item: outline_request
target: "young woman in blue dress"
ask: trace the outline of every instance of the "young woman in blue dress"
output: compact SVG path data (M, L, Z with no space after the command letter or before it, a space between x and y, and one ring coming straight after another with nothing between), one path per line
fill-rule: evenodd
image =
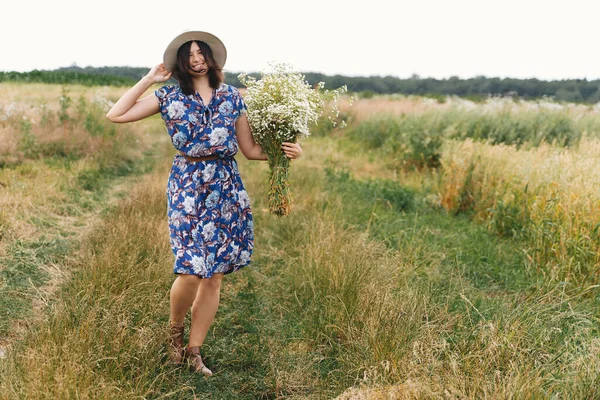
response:
M200 350L219 306L221 282L224 275L235 271L249 263L253 245L253 227L249 201L233 157L238 148L248 160L267 160L262 147L254 141L246 115L246 107L237 89L225 84L222 71L226 58L226 46L215 36L207 32L189 31L181 34L171 41L164 54L162 63L155 66L116 102L106 116L111 122L122 123L137 121L161 112L174 146L179 152L175 156L167 187L171 246L176 257L174 272L177 276L170 291L170 358L177 364L187 362L192 371L212 375L211 371L203 363ZM282 143L282 151L292 160L303 153L299 143ZM154 84L168 81L173 76L180 84L163 86L153 94L140 98ZM184 347L184 320L191 306L191 322L188 345Z

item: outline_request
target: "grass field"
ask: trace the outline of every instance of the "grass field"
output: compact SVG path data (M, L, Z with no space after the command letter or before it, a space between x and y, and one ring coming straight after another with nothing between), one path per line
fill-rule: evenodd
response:
M4 151L5 166L0 170L2 186L1 287L5 357L0 360L0 398L187 399L515 399L598 399L600 361L598 277L594 229L600 198L593 186L597 155L595 109L557 108L558 118L573 118L573 132L586 132L571 145L530 141L509 144L453 135L471 115L473 124L484 124L478 117L486 115L504 129L488 103L474 109L426 100L373 98L345 110L351 124L343 131L320 130L303 142L304 156L292 162L291 185L294 201L292 214L282 219L266 212L267 165L238 157L241 175L251 198L257 233L252 265L225 278L220 309L204 345L204 358L216 375L208 379L171 366L166 360L169 289L173 279L166 223L164 189L173 152L159 118L117 128L115 139L98 144L99 152L82 152L69 164L53 153L24 154L22 139L34 134L36 145L45 142L47 130L37 122L19 132L22 116L6 118L1 132L13 132L15 151ZM63 90L57 86L7 86L24 105L43 87L56 101L51 132L63 129L58 98ZM531 104L518 104L516 110L501 110L505 123L523 127L521 138L534 138L542 125L518 123L532 117ZM434 114L455 122L421 135ZM82 129L74 105L67 110L73 130ZM401 102L406 111L383 115L386 100L391 110ZM86 131L84 150L99 138ZM439 138L439 145L428 147L431 134ZM138 146L128 146L125 137L139 139ZM419 154L438 154L434 164ZM107 90L106 99L113 99L120 92ZM135 165L124 171L106 166ZM83 90L72 86L71 97ZM121 152L108 145L118 141Z

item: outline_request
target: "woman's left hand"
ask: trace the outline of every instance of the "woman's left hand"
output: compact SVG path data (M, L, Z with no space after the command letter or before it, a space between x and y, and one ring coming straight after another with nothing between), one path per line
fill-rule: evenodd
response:
M297 158L301 156L303 152L301 147L299 143L298 142L294 143L287 142L283 142L282 144L282 148L287 157L293 159Z

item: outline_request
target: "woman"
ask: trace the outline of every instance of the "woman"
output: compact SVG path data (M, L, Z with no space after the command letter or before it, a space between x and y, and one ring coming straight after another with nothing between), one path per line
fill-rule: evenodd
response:
M267 160L263 150L253 139L246 115L246 105L237 89L224 83L222 69L226 60L226 49L218 37L206 32L192 31L182 33L172 40L164 54L162 63L152 68L147 75L121 97L106 115L109 120L116 123L137 121L160 112L174 146L179 152L174 158L167 185L168 215L171 247L175 256L174 272L177 276L170 291L170 308L171 360L178 364L186 360L194 372L212 375L201 359L200 350L218 308L223 275L233 272L249 264L253 246L254 233L249 198L240 177L234 156L239 148L248 160ZM283 143L282 150L289 158L297 158L303 153L299 143ZM173 75L179 85L166 85L140 100L141 95L155 83L167 81ZM191 305L191 324L187 348L183 346L184 320Z

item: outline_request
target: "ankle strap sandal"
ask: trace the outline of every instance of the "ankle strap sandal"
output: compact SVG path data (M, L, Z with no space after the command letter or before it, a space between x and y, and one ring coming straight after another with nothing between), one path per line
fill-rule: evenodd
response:
M184 357L187 361L189 367L191 371L196 373L199 372L207 376L211 376L213 374L211 370L206 367L203 362L200 353L200 346L195 346L193 347L189 347L185 348L184 353Z
M171 325L169 331L170 329L169 344L169 355L172 362L176 364L181 364L183 360L184 356L184 326L179 326Z

